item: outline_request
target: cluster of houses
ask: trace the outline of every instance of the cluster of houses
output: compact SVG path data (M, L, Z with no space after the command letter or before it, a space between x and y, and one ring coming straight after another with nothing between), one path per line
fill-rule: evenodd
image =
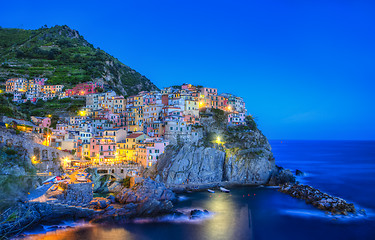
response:
M35 78L30 80L23 78L13 78L7 80L5 84L6 86L6 93L10 93L13 94L13 101L19 103L24 103L28 101L35 103L39 100L43 100L45 101L56 97L60 98L64 98L74 96L83 96L97 92L97 88L103 88L103 84L97 82L93 82L83 83L77 85L72 89L64 90L64 85L46 85L47 78Z
M112 91L98 93L90 89L82 90L82 84L78 88L69 92L70 96L78 94L86 96L86 106L79 111L77 115L65 119L61 119L54 129L50 129L51 120L48 116L43 118L37 117L32 118L33 123L40 128L49 129L44 135L43 144L74 153L76 157L91 164L110 164L137 163L145 167L155 164L167 145L175 144L179 141L188 141L193 142L199 140L199 125L206 109L219 109L227 112L228 124L235 125L245 124L246 108L242 98L226 93L219 94L216 88L199 87L188 84L165 88L160 91L142 92L136 95L125 98ZM86 83L95 85L94 83Z

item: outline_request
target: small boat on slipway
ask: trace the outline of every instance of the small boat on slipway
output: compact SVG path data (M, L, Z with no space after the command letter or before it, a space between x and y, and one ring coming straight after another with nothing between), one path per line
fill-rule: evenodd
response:
M221 187L220 188L219 187L220 191L227 193L228 193L231 191L225 188Z
M207 191L211 193L215 193L215 191L210 189L207 189Z

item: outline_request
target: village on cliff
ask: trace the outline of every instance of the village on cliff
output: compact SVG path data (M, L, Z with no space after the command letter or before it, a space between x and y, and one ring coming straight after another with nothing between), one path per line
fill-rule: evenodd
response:
M6 93L13 95L12 101L22 105L28 101L34 103L56 98L61 99L66 98L85 99L87 105L79 110L75 116L60 117L55 129L51 127L51 115L41 117L31 116L32 123L24 120L4 117L1 124L18 130L39 135L38 143L73 154L74 158L65 158L63 162L64 169L75 166L97 166L123 164L133 164L145 168L149 167L155 164L167 145L176 144L180 141L196 141L198 137L197 130L200 125L200 119L205 114L207 109L219 109L226 112L228 117L228 125L244 125L247 112L244 100L240 97L227 93L219 94L217 89L187 84L165 88L160 91L140 92L136 95L127 97L117 95L113 90L109 90L105 84L98 82L81 83L70 89L64 90L64 85L47 85L48 79L42 78L36 78L29 80L22 78L15 78L6 80ZM33 158L34 162L40 160Z

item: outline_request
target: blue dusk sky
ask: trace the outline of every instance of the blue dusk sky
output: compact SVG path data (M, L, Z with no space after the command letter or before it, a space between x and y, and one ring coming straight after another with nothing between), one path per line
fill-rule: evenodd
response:
M189 83L218 88L219 92L230 92L245 98L249 114L255 116L261 130L271 139L375 140L375 1L350 0L307 0L211 1L197 0L121 1L2 1L0 5L0 26L16 28L33 29L43 26L66 25L77 30L91 43L109 53L147 77L160 88L176 84Z

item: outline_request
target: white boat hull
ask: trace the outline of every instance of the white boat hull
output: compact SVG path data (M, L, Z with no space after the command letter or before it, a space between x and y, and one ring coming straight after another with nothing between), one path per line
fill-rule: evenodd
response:
M221 187L220 186L220 191L228 193L231 191L225 188Z

